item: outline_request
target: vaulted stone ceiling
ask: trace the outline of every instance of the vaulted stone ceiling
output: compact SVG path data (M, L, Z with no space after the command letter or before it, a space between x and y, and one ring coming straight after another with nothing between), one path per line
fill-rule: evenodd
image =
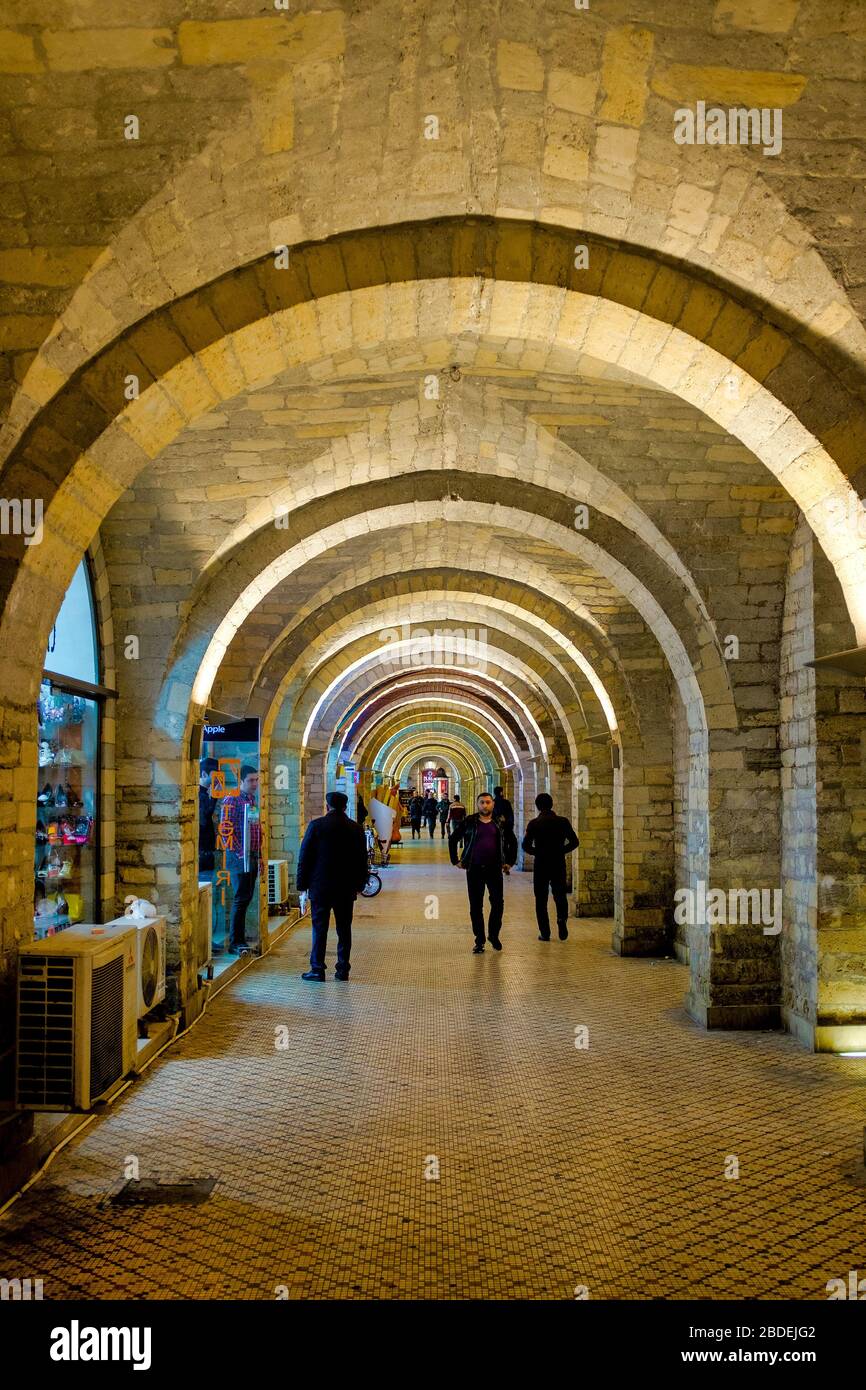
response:
M358 207L385 222L394 186L419 216L434 214L441 195L465 188L467 212L529 207L546 219L571 221L572 199L604 229L638 243L662 238L667 254L688 254L734 278L762 270L765 286L782 285L795 261L808 279L811 241L862 319L864 307L864 254L859 233L866 196L861 136L866 19L859 4L836 0L659 0L647 7L616 0L574 14L560 4L478 3L429 7L389 0L358 7L328 1L282 14L248 0L199 0L192 18L185 0L149 0L132 8L104 0L6 0L0 37L4 93L0 174L5 189L0 227L7 284L0 333L6 360L6 401L82 279L135 214L153 204L96 291L96 304L112 316L124 298L128 317L184 285L180 249L188 213L165 191L190 161L198 160L193 201L206 220L200 252L217 266L263 252L280 229L322 236ZM784 160L749 151L742 167L710 147L690 149L685 179L671 166L670 133L673 108L699 99L753 105L755 96L784 113ZM231 199L243 196L243 177L227 190L228 163L209 152L235 130L272 166L272 199L242 227L231 222ZM771 195L780 203L770 235L754 236ZM427 113L439 119L439 140L419 140ZM124 139L124 120L138 115L139 139ZM327 220L306 220L320 202ZM150 269L150 255L164 258L161 272ZM82 322L74 315L68 331L77 337ZM59 342L55 361L72 360Z

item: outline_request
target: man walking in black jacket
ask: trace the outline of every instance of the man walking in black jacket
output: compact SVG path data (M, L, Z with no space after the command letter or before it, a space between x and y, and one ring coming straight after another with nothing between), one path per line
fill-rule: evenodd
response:
M413 841L416 837L416 833L419 840L421 837L421 828L424 811L425 798L418 794L413 793L409 801L409 814Z
M432 792L428 792L423 805L423 817L428 827L431 841L434 838L437 815L437 801Z
M485 944L484 895L486 889L489 897L490 907L487 936L494 950L501 950L500 934L504 907L503 873L508 875L517 858L517 842L504 817L497 820L493 813L493 796L483 792L477 799L477 812L458 822L449 837L449 851L452 864L466 870L471 922L475 939L474 954L483 953ZM458 847L462 842L463 848L458 865Z
M569 820L554 813L552 797L546 793L541 793L534 799L539 815L528 824L522 844L523 852L534 855L533 880L539 940L550 941L551 937L548 909L548 891L552 892L556 910L559 940L566 940L568 936L567 920L568 910L565 857L578 846L579 841Z
M321 982L325 981L325 954L330 916L333 910L338 942L335 976L337 980L348 980L350 968L351 930L355 897L366 884L369 868L366 838L361 827L346 815L347 797L342 792L329 792L325 798L329 813L310 822L303 839L298 860L297 888L310 894L312 925L312 947L309 970L301 976L304 980Z

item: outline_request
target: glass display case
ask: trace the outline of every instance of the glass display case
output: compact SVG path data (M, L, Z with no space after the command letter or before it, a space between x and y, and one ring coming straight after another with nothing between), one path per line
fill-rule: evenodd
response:
M36 940L76 923L96 920L99 732L100 710L98 701L65 689L48 679L42 681L38 705L38 782L35 845L34 923Z

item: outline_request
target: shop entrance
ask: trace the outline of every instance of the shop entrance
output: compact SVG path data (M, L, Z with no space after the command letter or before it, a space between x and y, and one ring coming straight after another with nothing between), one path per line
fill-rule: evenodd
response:
M203 730L199 787L199 890L210 888L212 905L211 925L213 956L236 954L245 947L256 949L260 944L258 888L262 843L259 790L260 728L258 718L233 722L205 724Z

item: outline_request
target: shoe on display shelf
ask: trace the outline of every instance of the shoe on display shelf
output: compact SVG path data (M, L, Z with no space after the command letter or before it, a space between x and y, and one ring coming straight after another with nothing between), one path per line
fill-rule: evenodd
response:
M66 844L71 843L70 837L74 830L74 820L69 817L64 815L59 818L57 825L57 831L61 843Z
M78 817L75 821L70 842L81 845L89 843L92 826L92 818L86 815Z

